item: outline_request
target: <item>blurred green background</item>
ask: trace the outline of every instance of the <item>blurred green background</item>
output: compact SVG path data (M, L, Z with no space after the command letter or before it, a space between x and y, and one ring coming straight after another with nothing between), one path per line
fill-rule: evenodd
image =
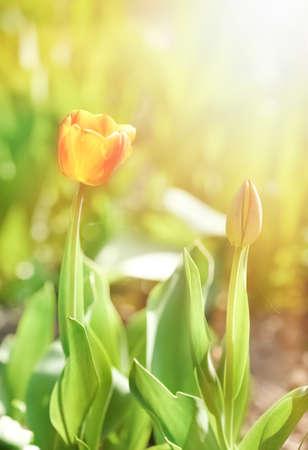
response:
M73 109L86 109L94 113L107 112L119 123L130 123L138 129L132 157L107 186L88 190L82 230L83 247L87 256L96 257L106 243L110 251L101 258L103 262L116 252L122 257L129 245L129 256L142 246L151 254L153 247L172 257L199 235L214 254L218 270L217 291L224 292L229 267L230 249L221 232L223 217L205 209L195 209L194 198L171 196L166 207L166 196L172 187L180 188L216 210L225 213L235 192L245 178L251 177L258 189L264 205L264 228L262 236L252 248L249 269L249 291L254 307L262 309L294 308L299 311L306 310L308 247L307 207L308 187L307 111L308 105L308 33L306 23L308 5L302 0L235 1L221 0L146 1L136 0L56 0L43 2L36 0L0 0L0 300L14 306L49 278L56 283L74 186L59 173L57 166L57 142L58 122ZM137 275L138 281L120 280L118 274L114 274L113 295L122 305L124 315L142 304L156 277Z

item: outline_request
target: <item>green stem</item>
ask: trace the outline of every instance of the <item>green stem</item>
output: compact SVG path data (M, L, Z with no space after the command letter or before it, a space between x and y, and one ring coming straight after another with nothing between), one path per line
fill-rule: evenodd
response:
M79 184L76 192L75 199L73 207L73 215L71 229L72 244L71 249L71 276L72 294L71 298L72 304L69 312L70 316L78 320L82 320L84 315L84 304L83 297L78 290L78 283L77 283L79 274L78 253L81 251L80 246L80 225L82 209L84 198L84 184Z
M238 309L237 301L238 289L238 285L242 271L246 281L247 262L249 246L244 248L236 247L234 253L231 273L229 290L228 294L227 311L226 342L226 357L224 382L225 396L225 426L227 439L231 450L235 449L234 434L234 412L234 402L236 394L234 391L234 347L239 344L234 339L234 330L238 325L236 313Z
M84 197L84 185L80 184L76 191L72 209L72 217L70 227L68 231L62 263L59 284L59 320L60 336L64 351L67 357L69 354L69 350L67 324L67 318L71 317L81 321L84 316L84 303L83 284L82 280L83 276L83 263L81 255L80 241L79 237L81 216Z

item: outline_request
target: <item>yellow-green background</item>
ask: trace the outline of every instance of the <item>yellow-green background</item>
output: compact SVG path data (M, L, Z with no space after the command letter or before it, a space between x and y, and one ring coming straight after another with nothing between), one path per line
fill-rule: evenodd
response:
M301 0L285 2L271 1L145 0L98 0L8 1L0 0L0 295L3 302L17 302L49 278L56 280L74 185L59 174L56 161L57 125L69 110L82 108L96 113L107 112L118 122L133 124L138 130L132 158L117 174L106 188L93 189L87 202L83 231L84 248L91 257L113 236L134 227L142 228L145 234L154 234L157 241L167 242L179 249L194 237L187 229L175 236L165 215L160 212L160 197L166 186L177 186L187 190L219 211L227 212L232 197L244 178L251 177L260 193L264 207L264 231L251 252L249 279L250 296L254 304L270 309L291 308L306 309L308 249L308 175L307 119L308 103L308 33L306 29L307 5ZM207 242L221 258L225 255L223 274L228 272L230 252L227 244L219 238Z

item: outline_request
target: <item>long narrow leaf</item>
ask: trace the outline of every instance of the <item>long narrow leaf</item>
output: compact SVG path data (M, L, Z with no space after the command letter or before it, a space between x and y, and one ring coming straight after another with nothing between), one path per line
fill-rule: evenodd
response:
M274 404L269 410L264 413L250 429L242 441L239 446L239 450L279 450L303 415L308 409L308 386L304 386L291 391Z
M11 400L17 399L24 402L28 384L33 370L37 362L43 355L52 341L54 333L55 319L55 297L53 288L51 284L46 283L44 287L32 296L20 321L13 346L6 369L6 373L9 392Z
M68 444L73 444L80 435L81 430L81 426L88 412L98 388L98 379L89 344L85 327L81 323L74 319L68 319L68 330L70 349L70 355L60 378L56 384L51 396L50 411L51 422L67 445Z
M128 352L124 326L120 317L110 298L109 288L108 283L99 266L87 258L84 261L87 268L89 278L90 294L92 297L92 303L89 309L89 324L102 344L113 366L122 371L126 372L128 368Z
M142 405L154 420L156 424L161 430L164 436L172 442L180 446L184 444L189 430L193 415L194 409L194 403L191 398L187 398L182 395L177 396L172 394L160 381L136 361L134 362L130 376L130 386L132 391Z
M205 316L205 301L201 284L200 273L194 261L186 249L184 251L184 256L188 293L188 302L190 322L190 329L192 349L200 390L208 410L213 414L216 420L216 427L219 435L222 441L224 440L223 423L223 411L224 405L222 387L211 358L210 350L211 346L211 338L208 325ZM205 261L209 261L207 265L211 265L211 259L204 254L202 260L205 274L208 272ZM202 258L200 254L198 259Z
M183 256L185 265L185 270L187 283L189 311L189 321L193 355L196 365L200 366L210 347L211 340L207 323L205 317L205 301L201 285L200 274L198 268L187 250L185 248Z
M84 439L91 450L95 450L99 448L103 423L111 397L112 391L112 384L111 365L103 346L90 327L87 327L87 335L90 348L98 379L98 388L93 402L84 424Z
M57 380L60 375L65 363L64 357L60 342L57 341L52 344L43 358L37 365L31 377L26 397L26 411L27 423L29 427L34 433L34 442L42 450L49 450L54 447L54 443L57 435L55 430L50 421L49 412L49 405L51 393Z
M194 366L192 354L190 330L190 321L189 306L187 301L186 282L185 270L182 264L167 281L156 286L151 292L147 307L147 367L151 372L174 393L180 391L195 394L198 392L194 375ZM193 339L196 344L200 337L201 345L206 344L206 337L198 335L200 329L197 329ZM198 258L195 260L201 265L206 264L205 255L202 255L202 251L198 251ZM207 284L207 273L202 275L203 286Z
M130 382L131 390L146 410L151 416L163 434L167 443L184 448L191 449L196 448L203 450L210 448L214 450L220 450L208 420L207 414L200 399L180 392L174 395L154 376L135 360L130 377Z

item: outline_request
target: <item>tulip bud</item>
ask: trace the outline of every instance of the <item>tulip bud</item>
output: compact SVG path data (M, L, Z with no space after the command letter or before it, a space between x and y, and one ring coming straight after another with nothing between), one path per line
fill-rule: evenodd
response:
M131 151L131 145L136 133L135 128L130 125L118 125L112 118L105 114L99 114L95 115L83 110L78 111L74 111L64 118L60 126L58 145L58 158L60 169L64 175L69 178L91 186L99 185L107 181L117 166L127 158Z
M244 247L255 242L261 232L262 226L262 205L258 193L254 184L250 180L246 180L241 187L233 200L230 212L227 216L226 227L226 234L231 244L237 247Z

